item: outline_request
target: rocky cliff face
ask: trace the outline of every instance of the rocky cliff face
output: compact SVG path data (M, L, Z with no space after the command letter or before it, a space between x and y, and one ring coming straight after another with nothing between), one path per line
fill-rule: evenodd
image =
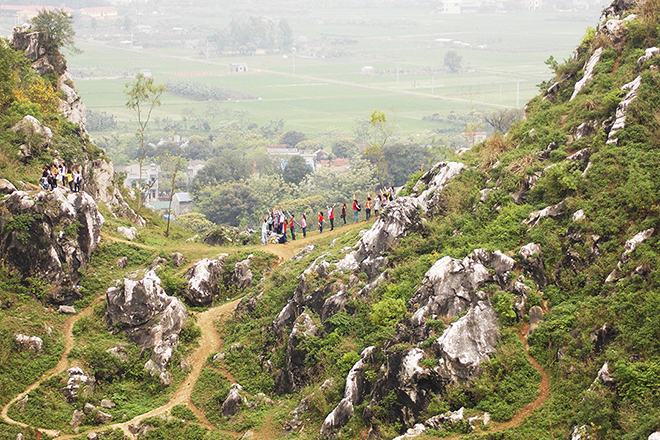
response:
M79 272L86 267L100 240L100 231L104 221L92 197L85 193L69 193L59 188L51 192L47 191L32 192L18 191L6 181L9 193L0 200L0 252L6 261L24 277L45 277L52 285L50 300L57 304L69 304L81 297L76 284L80 278Z
M15 50L23 52L32 63L33 70L40 75L55 75L57 79L56 84L60 97L59 111L66 119L77 127L79 139L85 153L95 149L85 128L85 107L75 88L73 79L66 69L66 62L63 56L57 51L48 51L46 38L38 32L32 32L29 25L14 28L10 41ZM96 202L104 203L114 215L131 220L135 219L135 214L129 206L124 201L116 186L117 177L112 163L109 159L88 157L82 166L83 182L83 190L92 196ZM52 130L48 127L42 125L32 117L29 137L40 140L36 146L28 142L21 150L23 157L29 159L32 155L34 148L45 149L51 149Z

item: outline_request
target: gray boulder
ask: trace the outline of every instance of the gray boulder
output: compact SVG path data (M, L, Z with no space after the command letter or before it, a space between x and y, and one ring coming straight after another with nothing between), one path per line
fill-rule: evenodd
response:
M118 232L128 240L135 240L137 237L138 232L136 227L132 226L131 227L119 226L117 229Z
M1 180L0 178L0 195L7 195L17 191L16 187L9 181L6 179L2 178Z
M616 111L614 124L610 130L606 144L615 144L619 141L615 136L617 132L625 128L625 124L627 112L627 109L637 96L637 91L641 85L642 77L638 75L634 80L626 84L621 88L627 92L627 93L617 107Z
M299 250L296 254L291 260L292 261L296 261L300 259L306 255L314 250L315 246L313 245L309 245Z
M648 440L660 440L660 431L657 431L649 435Z
M253 275L249 267L251 263L253 256L251 253L245 260L236 263L232 277L232 283L237 289L242 290L252 287L253 279Z
M520 248L519 255L523 268L531 277L540 288L547 286L547 281L545 267L543 260L543 253L540 245L536 243L530 243Z
M188 285L183 292L183 296L191 303L195 305L205 306L211 304L213 300L219 293L219 286L222 280L224 270L223 265L228 254L222 254L216 260L206 259L200 260L187 270L184 276L188 281Z
M43 341L40 337L34 336L29 336L21 334L15 334L14 336L19 345L34 351L38 353L41 353L43 349Z
M152 349L151 363L164 375L166 371L166 366L172 355L178 343L178 337L187 320L187 314L184 304L177 298L168 296L160 285L160 280L153 270L146 273L143 279L135 281L125 277L122 287L112 287L107 290L106 297L107 308L106 317L109 328L121 328L126 335L128 339L138 344L143 350ZM160 377L166 383L167 375Z
M233 383L226 399L222 405L222 414L227 417L237 414L240 410L241 405L244 401L244 399L240 393L243 389L238 383Z
M497 322L497 317L489 301L480 301L469 310L467 314L447 328L434 345L439 355L439 364L437 368L438 373L450 383L457 383L474 379L481 373L480 364L494 352L499 333Z
M113 419L112 415L109 414L99 410L96 416L96 422L99 424L103 424L111 422Z
M535 306L530 309L529 316L529 324L528 335L530 335L537 329L539 325L543 320L543 312L542 308L538 306Z
M69 423L70 426L74 427L78 427L82 421L83 417L84 419L85 413L82 411L78 410L74 410L72 414L72 417L70 422Z
M50 144L52 140L52 131L47 127L42 124L34 117L29 115L23 117L23 119L10 128L13 132L22 134L26 138L26 143L21 146L20 151L22 156L26 158L30 158L34 155L35 151L39 151L47 148Z
M177 252L173 252L170 257L174 266L176 267L180 267L185 262L185 258L182 253Z
M564 203L560 202L559 204L549 206L541 210L532 212L527 219L522 222L523 225L526 225L530 228L534 227L538 222L544 218L549 217L554 218L560 216L564 214Z
M123 269L127 267L129 263L129 261L127 257L122 257L118 259L116 265L118 269Z
M602 48L597 48L594 52L590 58L587 62L585 66L585 72L583 78L575 84L575 88L570 100L573 100L583 89L587 84L593 80L594 74L594 69L597 63L599 62L602 51Z
M64 314L72 315L76 314L76 310L75 310L74 306L60 305L58 309L59 313Z

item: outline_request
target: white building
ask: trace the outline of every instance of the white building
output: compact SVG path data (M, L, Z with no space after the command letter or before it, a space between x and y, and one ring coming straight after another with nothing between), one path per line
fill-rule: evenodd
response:
M126 174L124 185L130 188L136 188L139 181L146 199L150 201L157 201L159 192L159 178L160 168L154 163L148 165L143 165L141 178L140 175L140 166L137 164L126 166L116 166L116 172Z

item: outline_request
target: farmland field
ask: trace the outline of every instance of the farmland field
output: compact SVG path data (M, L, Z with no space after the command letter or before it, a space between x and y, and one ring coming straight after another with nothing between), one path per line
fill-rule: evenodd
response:
M139 48L121 47L116 41L121 38L80 38L78 44L84 53L68 56L68 65L76 80L76 86L88 108L116 115L119 122L130 122L133 118L125 107L124 87L139 70L149 70L158 83L180 80L232 89L250 97L242 100L202 102L170 94L165 95L156 117L178 120L185 116L208 116L210 108L225 115L239 113L248 121L263 125L276 118L285 120L284 130L301 130L311 136L332 129L350 133L357 120L367 118L374 109L385 110L405 134L442 127L440 123L421 120L435 113L444 117L452 112L458 115L521 106L539 91L537 85L551 75L544 61L552 55L559 60L567 58L579 43L586 27L595 23L599 14L596 10L578 13L538 12L444 15L404 9L373 9L309 11L290 20L299 51L266 55L210 56L199 50L156 45ZM451 74L443 68L445 53L452 50L462 57L462 72ZM229 73L229 63L246 62L248 73ZM464 47L441 45L435 39L452 39L471 45ZM177 18L164 12L158 20L175 23ZM364 66L373 67L373 74L362 74ZM9 26L1 23L6 34Z

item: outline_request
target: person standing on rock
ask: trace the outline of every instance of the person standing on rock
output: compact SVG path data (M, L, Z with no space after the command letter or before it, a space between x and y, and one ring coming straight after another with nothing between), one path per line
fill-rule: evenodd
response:
M81 192L81 188L82 178L81 172L78 168L78 170L74 171L73 175L74 183L74 192Z
M347 212L347 206L345 202L342 204L341 217L343 220L343 224L345 225L347 224L346 220Z
M262 217L261 231L261 235L262 245L266 245L268 240L268 224L266 219Z
M380 195L378 194L376 194L374 200L374 215L377 216L379 215L380 206L381 202Z
M323 229L323 225L324 219L323 214L320 210L318 217L318 219L319 233L322 234Z
M330 222L331 227L331 231L335 230L334 229L334 205L330 206L327 206L328 218Z
M307 225L305 212L304 214L303 212L301 219L300 224L303 234L303 238L306 238L306 229Z

